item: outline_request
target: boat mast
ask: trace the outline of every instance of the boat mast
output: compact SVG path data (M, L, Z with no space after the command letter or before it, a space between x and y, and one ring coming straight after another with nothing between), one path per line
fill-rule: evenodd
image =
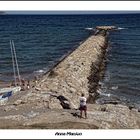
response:
M13 52L12 45L12 41L10 39L10 45L12 58L13 68L14 75L15 87L17 85L16 76L15 65Z
M12 39L13 52L14 52L15 60L17 71L19 82L21 86L21 79L20 75L19 70L17 59L17 57L15 49L14 41Z

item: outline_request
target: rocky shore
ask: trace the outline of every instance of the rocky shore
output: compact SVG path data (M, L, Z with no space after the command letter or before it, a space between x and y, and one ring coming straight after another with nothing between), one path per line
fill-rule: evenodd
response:
M105 63L105 58L106 50L108 46L108 32L107 27L103 27L103 29L101 28L94 34L85 40L82 44L68 55L53 68L42 77L38 82L36 86L27 91L23 91L11 97L6 105L0 106L0 128L6 128L4 129L13 128L20 128L24 129L29 128L35 129L39 128L46 129L97 129L128 128L140 128L140 113L136 109L121 105L114 105L110 104L102 105L95 104L95 100L98 96L97 92L99 81L104 75ZM88 119L80 119L78 107L79 107L79 98L82 93L84 93L88 99ZM111 30L111 28L108 29Z
M130 110L127 106L119 105L105 104L107 105L88 104L88 119L80 119L79 116L79 111L74 109L50 109L43 107L37 107L27 106L24 110L22 104L17 107L13 106L15 105L7 106L1 108L1 114L3 113L0 118L0 128L3 129L139 129L140 127L140 113L135 109Z

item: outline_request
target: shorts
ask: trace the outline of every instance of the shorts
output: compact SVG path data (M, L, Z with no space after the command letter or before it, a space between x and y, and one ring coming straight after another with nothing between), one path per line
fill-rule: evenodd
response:
M87 106L80 106L79 110L82 111L87 111Z

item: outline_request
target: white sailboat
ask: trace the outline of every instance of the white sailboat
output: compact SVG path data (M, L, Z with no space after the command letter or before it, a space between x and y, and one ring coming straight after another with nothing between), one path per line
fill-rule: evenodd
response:
M0 99L7 98L9 98L13 94L21 90L21 87L17 85L21 85L21 79L19 71L17 58L15 48L14 41L12 40L10 40L10 44L12 59L13 66L14 80L14 87L10 87L2 88L0 90ZM16 75L17 72L17 77Z

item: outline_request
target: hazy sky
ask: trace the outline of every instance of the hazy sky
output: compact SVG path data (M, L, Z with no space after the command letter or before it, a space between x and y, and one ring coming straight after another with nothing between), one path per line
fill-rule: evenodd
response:
M124 14L131 13L140 13L140 11L5 11L6 14L44 14L42 15L49 14L120 14L120 13Z

